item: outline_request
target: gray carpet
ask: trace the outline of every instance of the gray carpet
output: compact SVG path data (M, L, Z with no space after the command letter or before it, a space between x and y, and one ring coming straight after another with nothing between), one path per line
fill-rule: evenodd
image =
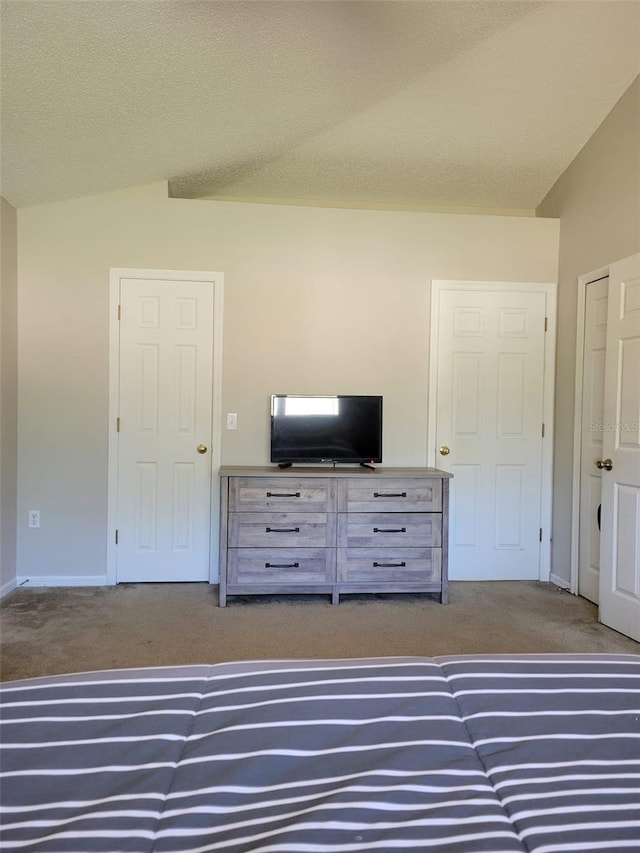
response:
M18 589L0 603L1 678L5 680L51 674L111 668L164 665L262 658L333 658L394 655L424 655L481 653L572 652L615 652L640 653L640 644L597 623L597 607L550 584L524 581L516 582L454 582L451 586L451 603L443 607L433 596L413 594L344 596L339 606L332 606L326 596L287 596L232 598L227 608L217 607L217 587L201 584L128 584L107 587Z

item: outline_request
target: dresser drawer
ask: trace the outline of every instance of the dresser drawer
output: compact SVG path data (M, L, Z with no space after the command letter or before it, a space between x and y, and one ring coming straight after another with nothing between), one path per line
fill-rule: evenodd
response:
M229 514L229 547L256 548L325 547L335 546L335 515L328 515L324 513L257 513L241 512Z
M286 475L272 478L235 478L229 481L229 510L239 512L281 511L302 512L329 512L334 510L336 485L334 481L309 478L290 478Z
M332 583L335 577L335 549L315 548L254 549L234 548L228 552L228 575L230 584L258 585L268 583L292 585L305 584Z
M348 548L339 550L338 571L338 581L348 583L361 583L370 582L377 583L394 582L419 583L425 581L439 582L441 578L441 569L442 553L440 548Z
M398 547L437 547L441 546L442 530L442 514L416 513L351 513L340 515L338 519L338 543L340 547L373 547L377 548Z
M346 504L340 507L341 511L354 512L440 512L442 507L442 481L438 479L399 479L385 478L377 481L373 479L352 478L341 484L346 490Z

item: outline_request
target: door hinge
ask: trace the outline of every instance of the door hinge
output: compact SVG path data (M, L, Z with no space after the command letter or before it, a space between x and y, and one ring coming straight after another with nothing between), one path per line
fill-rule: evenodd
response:
M548 330L548 319L549 318L545 317L544 330L546 333Z
M115 543L117 546L118 542L118 531L116 528L115 533Z
M116 430L119 434L120 430L120 417L117 417L116 420Z
M544 439L545 436L545 425L546 424L542 423L542 429L541 434Z
M541 527L539 530L539 541L542 542L542 534L543 532Z
M117 319L120 320L121 318L121 305L119 304L117 308Z

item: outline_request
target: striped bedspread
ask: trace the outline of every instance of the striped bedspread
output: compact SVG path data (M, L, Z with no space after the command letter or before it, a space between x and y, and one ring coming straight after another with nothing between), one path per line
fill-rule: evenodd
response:
M640 851L640 655L567 655L267 661L100 672L13 682L2 685L1 849L61 853L162 853L166 851L260 851L264 853L321 853L325 851L442 851L448 853Z

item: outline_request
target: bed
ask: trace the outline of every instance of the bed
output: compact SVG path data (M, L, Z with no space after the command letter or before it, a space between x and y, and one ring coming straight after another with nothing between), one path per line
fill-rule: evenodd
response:
M217 851L276 853L320 853L324 851L445 851L449 853L640 851L640 655L556 655L423 657L334 660L274 660L97 672L10 682L2 685L2 849L53 853L145 853Z

